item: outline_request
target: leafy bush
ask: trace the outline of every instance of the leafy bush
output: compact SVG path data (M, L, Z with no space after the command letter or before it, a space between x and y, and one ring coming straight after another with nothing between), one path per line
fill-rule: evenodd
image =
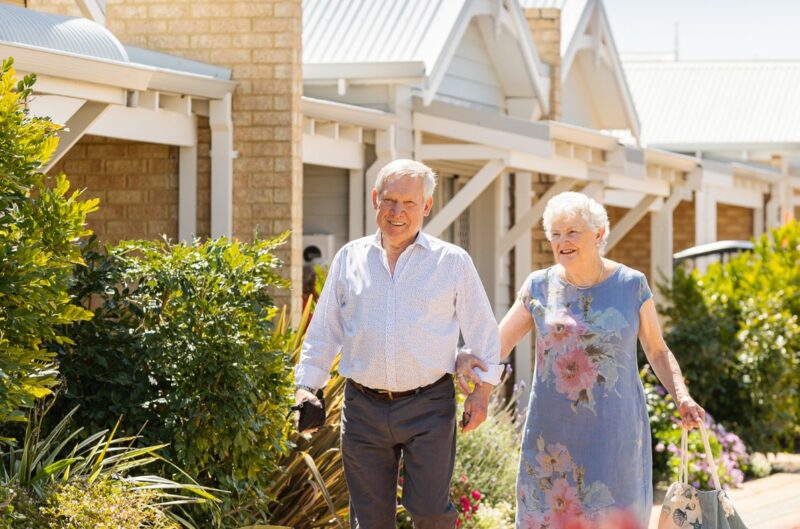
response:
M670 321L665 337L691 384L693 396L721 422L741 435L747 445L761 451L791 448L800 431L800 269L800 223L794 221L759 238L752 252L739 255L727 263L712 265L704 276L676 271L672 285L664 291L669 303L659 308Z
M104 430L91 435L82 441L77 440L82 429L68 430L72 412L63 418L47 435L42 435L42 415L34 412L34 418L28 422L24 438L19 448L10 447L0 453L0 519L5 527L30 529L127 528L150 527L154 529L195 527L190 521L174 509L182 505L215 501L215 497L194 482L183 484L149 475L133 476L129 473L162 458L157 453L165 445L137 448L133 447L136 437L115 437L116 431Z
M0 362L0 422L25 420L26 412L37 398L47 395L57 379L53 355L44 348L44 343L69 341L58 330L63 325L91 317L91 313L73 304L66 291L73 267L82 261L76 241L90 232L85 228L86 215L96 209L97 200L82 201L78 192L68 194L69 183L62 174L51 180L40 171L56 148L58 126L48 119L29 116L26 105L36 78L32 74L16 83L11 58L2 62L0 85L0 349L3 353Z
M77 268L72 293L96 314L92 320L76 326L69 332L75 344L59 351L66 386L58 401L62 411L80 402L84 405L76 415L77 423L95 429L112 422L119 414L124 415L127 432L148 422L143 438L150 443L169 440L165 454L205 485L232 491L223 500L227 523L235 526L255 520L236 506L250 502L263 503L266 478L278 472L278 459L288 451L288 426L285 416L293 396L288 344L295 334L283 323L276 329L279 314L269 290L286 286L286 281L277 274L279 263L272 251L286 239L282 237L248 244L222 239L173 245L159 241L131 241L100 250L94 242L84 249L85 267Z

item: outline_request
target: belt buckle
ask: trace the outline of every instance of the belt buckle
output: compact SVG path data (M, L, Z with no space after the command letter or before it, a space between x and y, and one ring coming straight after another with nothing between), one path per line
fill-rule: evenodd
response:
M388 400L393 400L393 395L392 391L386 390L377 390L377 393L381 395L385 395L388 396Z

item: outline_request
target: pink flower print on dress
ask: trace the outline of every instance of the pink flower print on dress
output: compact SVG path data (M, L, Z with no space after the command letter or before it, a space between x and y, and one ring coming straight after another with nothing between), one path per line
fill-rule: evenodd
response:
M548 314L545 320L544 344L547 351L565 352L578 347L581 345L581 336L585 334L587 330L586 324L579 320L576 320L567 310L560 310L559 312Z
M536 511L527 511L521 515L521 517L519 529L542 529L542 527L550 527L550 522L549 517L545 516L541 513Z
M561 393L566 393L571 400L577 401L582 390L590 391L596 381L597 375L597 369L595 364L591 362L585 353L579 349L574 349L566 354L560 355L555 361L553 369L556 380L556 390Z
M540 451L535 458L539 466L537 470L537 477L541 478L550 477L555 473L567 473L572 471L573 463L570 455L566 447L559 443L547 445L547 451Z
M548 507L547 514L555 524L555 527L563 527L566 521L574 517L582 515L582 511L576 488L571 486L566 479L561 478L555 481L552 488L545 491L545 502Z

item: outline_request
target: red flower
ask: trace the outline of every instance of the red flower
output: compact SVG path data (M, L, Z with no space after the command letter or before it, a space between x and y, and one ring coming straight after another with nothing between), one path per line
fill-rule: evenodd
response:
M482 495L481 494L478 490L473 490L471 493L472 498L477 501L479 501L482 499Z

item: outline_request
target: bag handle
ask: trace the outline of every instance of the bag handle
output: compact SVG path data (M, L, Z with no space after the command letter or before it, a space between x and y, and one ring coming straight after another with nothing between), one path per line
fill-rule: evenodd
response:
M701 423L700 430L703 441L705 452L705 456L709 466L712 479L716 490L722 491L716 463L711 450L707 431L704 424ZM688 484L688 430L682 426L681 447L681 454L678 481L682 483Z

